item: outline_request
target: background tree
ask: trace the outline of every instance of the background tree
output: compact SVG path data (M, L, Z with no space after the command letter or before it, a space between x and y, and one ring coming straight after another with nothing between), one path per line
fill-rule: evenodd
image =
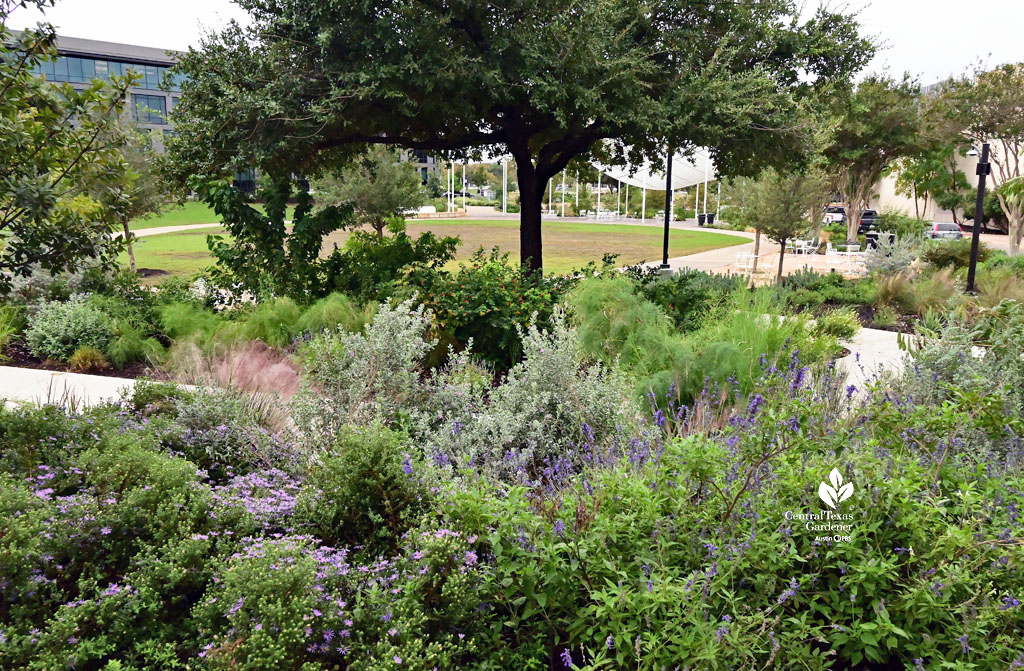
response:
M253 17L250 28L233 25L181 58L178 69L188 77L174 119L180 136L172 146L182 173L224 174L238 165L255 165L270 173L316 173L370 142L422 149L460 160L509 153L516 161L521 204L520 257L535 269L542 268L541 209L548 181L576 157L590 155L600 141L604 160L637 164L661 161L667 146L682 150L711 146L716 164L726 174L753 173L770 163L789 163L800 145L800 108L822 91L847 82L874 52L851 17L822 9L803 23L792 0L711 3L700 0L509 0L449 3L414 0L329 0L312 4L283 0L239 0Z
M1001 186L1022 175L1022 160L1024 156L1024 62L1002 66L988 72L976 71L973 77L964 77L953 80L944 85L938 97L938 103L945 118L953 124L962 137L979 148L984 141L991 143L992 180L995 193L1008 220L1009 250L1011 255L1019 255L1024 227L1024 203L1008 201Z
M809 228L807 214L811 207L819 203L828 191L828 184L821 174L813 173L803 174L799 173L783 174L768 168L756 181L748 182L748 193L741 197L745 223L781 246L777 277L777 284L782 281L785 250L787 242L797 237Z
M851 241L856 239L863 210L869 206L872 190L887 168L897 159L915 153L919 146L920 115L917 100L919 87L906 76L900 82L884 76L871 76L860 82L850 97L838 96L835 114L822 149L828 171L834 175L835 187L847 201L847 239Z
M400 160L398 154L388 147L378 145L370 148L365 154L346 166L337 174L329 175L314 181L312 185L318 201L325 205L337 205L349 202L354 206L359 223L370 225L376 232L378 239L383 237L384 228L395 218L402 218L404 212L420 207L426 201L426 194L415 166Z
M121 151L124 172L121 179L106 186L97 196L115 215L122 227L131 270L136 271L136 265L133 245L134 237L130 229L130 221L161 212L170 202L167 184L158 168L160 163L158 154L153 148L153 141L150 134L140 131L129 119L122 117L118 131L124 139Z
M110 235L117 216L93 195L107 187L116 186L123 176L117 120L123 106L131 77L111 77L110 84L96 80L80 91L67 84L55 85L34 74L33 67L57 56L53 26L45 25L15 35L5 26L12 9L29 3L43 9L53 4L44 0L0 0L0 189L0 295L9 291L13 275L28 276L36 265L52 273L73 269L89 258L113 264L119 246Z

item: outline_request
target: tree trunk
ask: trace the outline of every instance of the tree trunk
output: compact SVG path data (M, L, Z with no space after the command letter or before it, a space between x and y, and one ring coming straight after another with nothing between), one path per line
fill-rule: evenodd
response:
M918 202L918 189L916 183L913 186L913 195L915 203L915 212L916 218L920 219L920 210Z
M752 264L751 279L753 282L753 277L757 270L757 265L759 253L761 237L761 232L759 227L755 231L755 245L753 262Z
M786 244L787 240L783 238L780 242L780 257L777 275L777 286L781 287L782 283L783 273L783 266Z
M520 208L520 253L521 263L528 266L531 271L542 272L543 265L542 254L542 239L541 230L543 199L547 180L543 180L531 170L519 170Z
M127 253L128 251L130 269L132 272L136 272L136 262L134 254L132 239L128 220L124 219L122 222L123 226L125 239L127 244Z

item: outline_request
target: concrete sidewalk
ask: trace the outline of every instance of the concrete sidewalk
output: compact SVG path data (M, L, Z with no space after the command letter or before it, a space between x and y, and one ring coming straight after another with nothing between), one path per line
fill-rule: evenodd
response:
M135 238L144 237L169 233L181 232L199 229L216 228L223 228L223 223L206 223L202 224L189 224L173 226L165 226L141 229L132 231ZM119 232L114 233L113 237L117 238L123 236L123 232Z
M121 399L123 389L129 393L134 388L136 380L132 379L3 366L0 366L0 399L17 404L30 403L41 405L47 403L75 407L94 406L104 401Z
M839 365L847 374L847 384L855 386L862 391L882 373L899 374L903 369L907 352L899 348L899 336L897 332L866 328L861 328L849 343L845 343L851 354L839 360Z

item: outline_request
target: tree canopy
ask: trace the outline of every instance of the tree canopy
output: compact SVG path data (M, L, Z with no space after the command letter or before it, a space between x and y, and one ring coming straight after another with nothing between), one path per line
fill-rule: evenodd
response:
M870 76L858 84L855 91L848 97L837 97L836 111L822 151L828 171L834 174L837 190L847 198L847 240L856 240L863 210L868 207L873 188L886 170L894 161L919 151L920 112L917 99L919 90L917 85L909 79L896 80L883 76Z
M991 143L992 179L997 197L1008 220L1010 254L1019 255L1024 231L1024 202L1008 199L1002 186L1014 179L1022 176L1022 160L1024 156L1024 63L1003 65L988 72L977 72L972 76L959 78L946 83L939 94L938 102L941 112L959 135L969 144Z
M14 35L5 25L12 9L29 4L42 8L52 4L43 0L24 2L0 0L0 196L0 294L7 292L15 275L28 276L37 266L53 273L73 269L85 259L113 260L117 247L109 233L117 220L114 211L103 203L99 195L106 187L123 182L126 168L119 151L124 139L117 124L132 77L111 77L110 84L97 80L79 91L68 84L54 85L36 74L32 69L45 60L57 57L54 27L46 25Z
M180 135L171 145L180 173L222 174L237 166L256 166L268 171L313 173L335 165L368 144L385 144L437 152L446 158L478 158L485 152L510 154L516 161L521 203L521 258L538 270L542 264L540 212L546 183L576 157L595 153L612 162L659 162L667 150L709 146L722 174L754 174L766 165L787 163L800 151L801 111L823 89L845 84L874 51L851 17L823 9L801 23L798 4L787 0L710 3L700 0L502 0L485 3L467 0L330 0L314 3L291 0L239 0L252 17L251 27L231 26L182 58L179 69L188 76L174 119Z

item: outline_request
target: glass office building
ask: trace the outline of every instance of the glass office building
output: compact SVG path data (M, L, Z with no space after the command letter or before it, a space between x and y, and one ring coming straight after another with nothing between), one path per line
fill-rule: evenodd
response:
M176 60L175 52L162 49L67 37L57 37L58 56L55 60L42 63L35 71L48 81L71 84L77 88L84 88L94 79L109 80L113 76L123 76L133 72L136 76L136 85L130 89L126 108L132 119L143 129L155 131L154 142L158 149L162 149L164 137L173 135L173 128L168 119L168 114L180 98L181 80L170 71Z

